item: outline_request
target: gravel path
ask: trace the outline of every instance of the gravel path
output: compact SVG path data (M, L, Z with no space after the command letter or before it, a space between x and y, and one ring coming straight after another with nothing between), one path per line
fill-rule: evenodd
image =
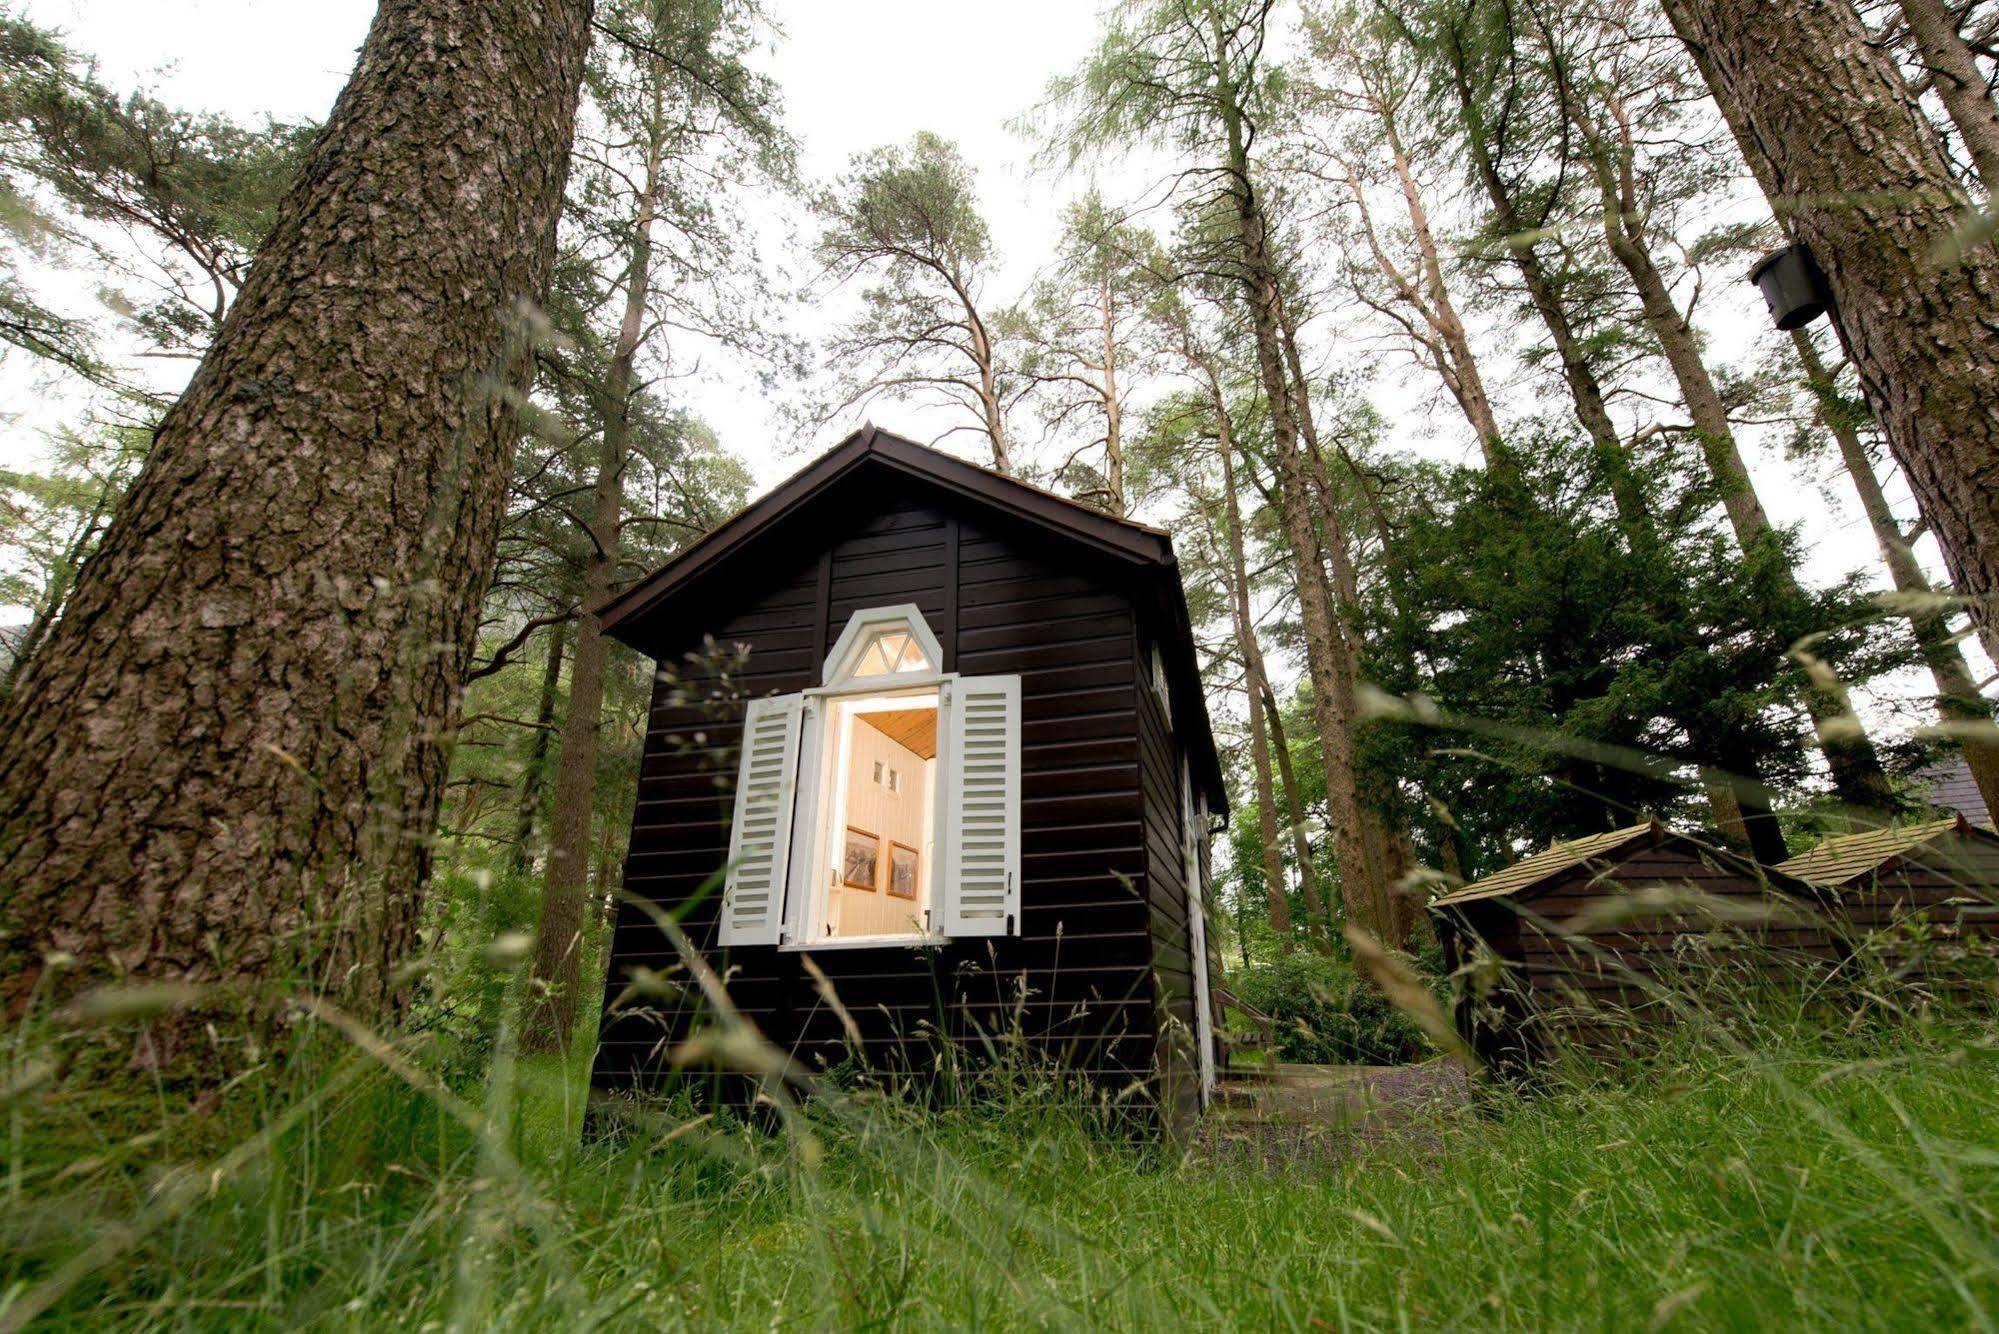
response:
M1277 1167L1351 1157L1360 1148L1390 1139L1436 1142L1440 1123L1461 1112L1470 1102L1470 1082L1462 1065L1440 1060L1417 1065L1387 1067L1278 1065L1255 1079L1225 1081L1216 1105L1202 1121L1191 1147L1194 1155L1215 1162Z

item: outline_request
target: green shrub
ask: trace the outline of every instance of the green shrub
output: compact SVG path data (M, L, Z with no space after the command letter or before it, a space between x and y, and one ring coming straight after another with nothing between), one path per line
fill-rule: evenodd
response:
M1242 1000L1272 1017L1274 1024L1274 1055L1281 1060L1320 1064L1399 1064L1426 1059L1434 1053L1416 1025L1393 1007L1378 989L1357 975L1348 960L1301 951L1232 974L1230 986Z

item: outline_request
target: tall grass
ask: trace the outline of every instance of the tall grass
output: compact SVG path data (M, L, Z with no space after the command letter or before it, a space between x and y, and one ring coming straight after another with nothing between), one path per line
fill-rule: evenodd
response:
M0 1237L0 1327L38 1311L50 1327L806 1327L1034 1326L1136 1328L1223 1322L1260 1328L1990 1326L1999 1307L1999 1050L1988 1022L1969 1012L1869 1016L1851 1028L1799 1010L1742 1026L1725 1046L1690 1025L1642 1061L1556 1069L1529 1092L1490 1084L1468 1105L1346 1138L1338 1151L1264 1170L1133 1137L1058 1083L1013 1077L999 1094L926 1109L869 1089L826 1091L770 1134L669 1103L636 1108L570 1156L523 1161L502 1128L513 1092L506 1067L469 1093L438 1080L452 1055L414 1035L387 1042L329 1016L290 1067L205 1117L96 1099L53 1074L33 1035L18 1035L4 1092L8 1130Z

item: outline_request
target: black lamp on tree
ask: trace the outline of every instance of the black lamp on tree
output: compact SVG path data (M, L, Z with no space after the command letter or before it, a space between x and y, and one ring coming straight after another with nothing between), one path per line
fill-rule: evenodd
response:
M1802 328L1833 309L1833 299L1824 275L1806 247L1799 242L1765 255L1751 271L1748 279L1757 285L1765 300L1777 329L1788 332Z

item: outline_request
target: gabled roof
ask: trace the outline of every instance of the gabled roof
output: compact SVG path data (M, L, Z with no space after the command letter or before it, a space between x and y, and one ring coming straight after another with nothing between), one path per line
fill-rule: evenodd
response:
M1659 841L1666 833L1657 821L1649 821L1629 827L1554 844L1550 848L1529 856L1497 872L1489 874L1433 902L1434 908L1499 897L1516 895L1555 876L1596 859L1614 856L1641 841Z
M1959 814L1949 818L1828 838L1810 851L1781 863L1777 869L1806 882L1825 887L1843 885L1880 869L1889 862L1938 843L1948 835L1976 838L1999 844L1999 837L1976 827Z
M867 469L915 479L1082 546L1114 562L1130 567L1150 594L1150 603L1164 621L1164 654L1176 701L1175 720L1188 727L1189 753L1196 780L1216 814L1227 813L1227 797L1199 674L1191 623L1170 535L1161 529L1103 513L1055 493L868 425L813 461L602 605L598 612L603 628L621 641L645 651L642 632L676 598L706 584L760 537L805 509L828 488Z
M1934 764L1914 775L1916 781L1926 786L1925 797L1930 805L1964 816L1973 825L1991 829L1994 823L1993 814L1987 807L1977 783L1964 759L1959 757L1949 762Z
M1108 515L1038 487L867 425L679 552L673 558L605 603L598 614L606 632L646 615L679 590L703 578L758 535L789 516L825 488L862 468L875 467L921 479L1134 564L1178 568L1169 535L1157 528Z

